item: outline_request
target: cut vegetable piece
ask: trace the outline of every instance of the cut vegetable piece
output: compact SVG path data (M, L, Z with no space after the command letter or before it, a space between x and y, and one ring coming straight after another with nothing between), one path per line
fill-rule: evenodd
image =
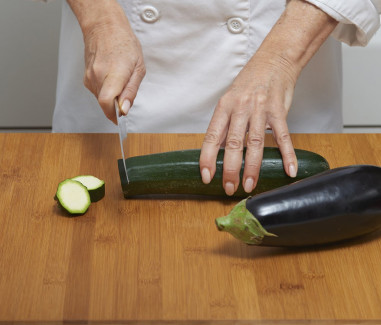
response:
M81 215L85 213L88 209L91 203L90 195L87 189L84 185L77 181L71 179L67 179L59 183L55 198L57 201L60 207L69 213L75 215Z
M73 178L71 179L81 183L87 188L90 195L91 202L96 202L102 199L105 195L105 182L92 175L81 175Z

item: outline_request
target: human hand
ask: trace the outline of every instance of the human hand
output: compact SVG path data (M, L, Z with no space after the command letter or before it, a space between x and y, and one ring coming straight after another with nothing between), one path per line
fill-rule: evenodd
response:
M214 175L216 168L215 162L219 148L225 143L225 153L223 167L223 184L225 191L228 195L233 195L239 185L239 175L241 168L243 156L243 149L246 143L245 163L242 184L248 194L255 188L258 178L263 154L265 130L271 128L277 144L281 152L285 171L290 177L295 177L297 172L297 161L286 121L287 116L291 103L297 75L292 66L279 57L270 53L263 53L259 50L238 75L231 86L219 101L207 131L201 151L200 162L200 168L204 183L208 183Z
M258 180L263 154L265 130L271 129L282 156L285 172L291 177L295 177L297 173L297 161L286 121L287 115L291 105L295 84L301 71L338 23L318 8L302 0L291 0L287 6L285 11L255 54L237 76L232 85L222 97L216 107L204 139L199 162L202 179L206 185L210 182L216 172L216 159L219 148L225 143L225 153L223 167L223 185L227 195L233 195L240 183L239 173L242 165L244 144L247 146L242 184L244 189L249 194L255 187Z
M122 108L122 114L126 115L136 96L141 82L145 74L145 68L140 43L126 24L116 24L112 25L102 26L97 28L85 36L85 62L86 68L84 78L84 84L96 97L107 118L116 123L116 119L114 107L114 99L118 97L120 107Z
M84 38L85 50L85 65L84 84L96 97L107 118L117 124L114 106L114 99L118 97L119 105L122 109L122 114L126 115L134 100L141 82L145 74L145 67L140 43L134 34L124 12L116 0L100 0L95 2L92 0L68 0L81 26Z

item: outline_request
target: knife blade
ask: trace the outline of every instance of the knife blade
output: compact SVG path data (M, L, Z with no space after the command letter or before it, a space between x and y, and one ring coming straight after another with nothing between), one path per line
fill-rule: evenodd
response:
M122 115L121 113L121 109L120 107L117 99L115 99L115 110L117 119L117 123L119 132L119 137L122 156L123 164L127 182L128 185L129 181L126 164L125 161L127 154L127 143L126 145L128 132L127 131L127 115Z

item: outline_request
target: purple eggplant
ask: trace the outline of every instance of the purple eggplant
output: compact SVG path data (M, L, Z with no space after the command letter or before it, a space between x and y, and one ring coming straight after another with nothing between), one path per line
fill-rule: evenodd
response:
M248 244L268 246L307 246L331 243L353 238L373 232L381 227L381 167L369 165L354 165L332 169L285 186L259 194L244 200L237 204L228 215L216 219L216 224L219 230L228 232L238 239Z

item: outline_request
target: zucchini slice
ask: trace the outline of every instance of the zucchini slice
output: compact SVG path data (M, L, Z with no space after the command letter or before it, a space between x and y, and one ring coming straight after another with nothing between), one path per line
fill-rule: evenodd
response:
M90 195L86 187L79 182L71 179L67 179L59 183L57 190L55 198L61 208L70 214L75 215L81 215L85 213L88 209L91 203Z
M105 182L92 175L81 175L73 178L71 179L81 183L86 187L90 195L91 202L96 202L102 199L105 195Z
M199 163L200 149L175 151L132 157L125 159L128 174L129 182L127 182L122 159L118 159L118 166L123 193L125 198L142 195L149 195L153 194L166 195L188 195L220 197L227 197L223 188L222 183L224 149L220 149L217 158L215 175L210 184L204 184L201 177ZM290 177L284 172L282 157L278 148L272 147L264 147L263 157L259 179L256 187L251 194L252 195L276 188L319 173L329 169L329 165L326 159L319 154L309 151L298 149L295 150L298 161L298 172L295 178ZM238 189L233 196L237 198L246 198L249 194L245 192L241 183ZM241 179L243 174L244 162L243 160L241 171Z
M289 185L265 192L244 200L237 204L228 215L215 219L218 230L228 232L238 239L248 244L268 246L309 246L336 242L367 234L381 228L381 167L369 165L353 165L333 169Z

